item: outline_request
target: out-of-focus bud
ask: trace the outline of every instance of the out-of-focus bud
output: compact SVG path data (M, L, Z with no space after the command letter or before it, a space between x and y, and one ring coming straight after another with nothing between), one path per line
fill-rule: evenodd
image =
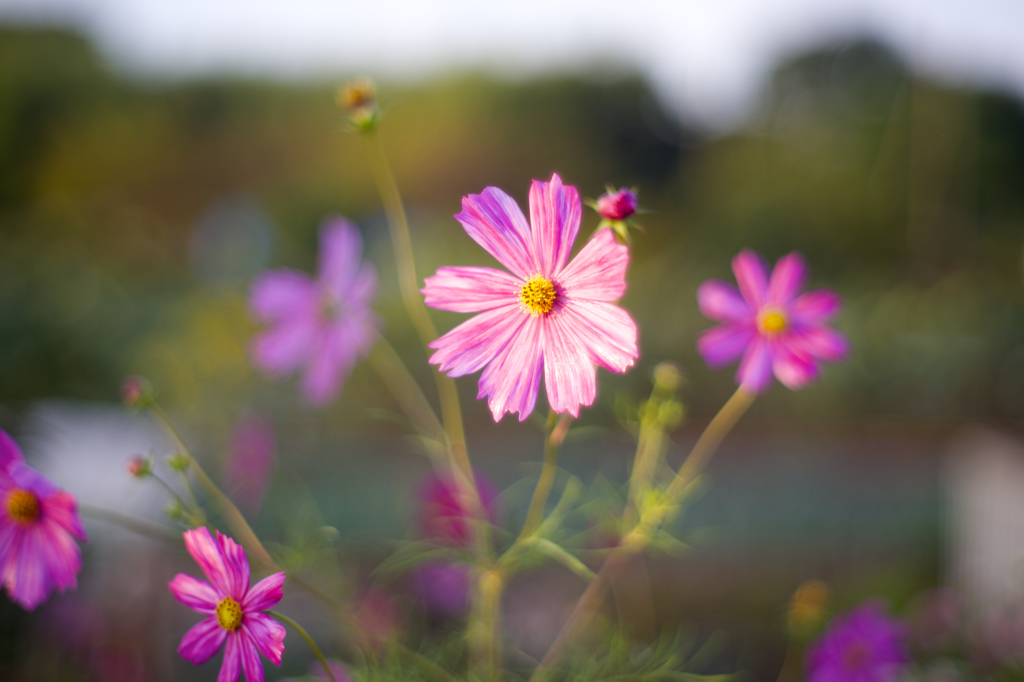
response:
M173 469L182 472L186 472L191 462L191 458L189 456L182 453L175 453L169 456L168 456L166 461L168 466Z
M184 517L185 511L181 504L178 500L173 500L168 506L165 511L169 519L176 522L181 520Z
M373 81L367 78L353 80L339 90L336 97L337 104L347 115L353 126L362 133L375 129L380 117L380 112L377 101L376 87Z
M635 214L638 204L637 193L624 187L614 192L610 190L597 199L597 210L601 217L610 221L623 221Z
M673 392L678 389L682 381L682 372L676 363L669 361L665 361L658 364L655 368L653 375L653 380L656 388L669 392Z
M795 592L790 602L787 617L787 625L791 636L803 639L808 637L814 633L822 623L830 597L830 591L826 584L820 581L808 581L800 585Z
M126 466L129 472L133 477L144 478L152 473L152 460L139 454L137 454L129 459Z
M143 409L153 404L155 395L152 385L148 380L140 376L129 376L124 381L121 388L121 395L123 403L128 407L136 409Z

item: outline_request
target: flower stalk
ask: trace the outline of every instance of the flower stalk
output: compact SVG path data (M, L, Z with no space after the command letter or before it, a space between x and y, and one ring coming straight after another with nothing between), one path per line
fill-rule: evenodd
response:
M266 614L286 624L298 632L303 638L321 664L326 673L328 679L332 682L338 682L333 673L326 659L313 639L304 628L291 618L273 610L265 610Z
M567 433L572 422L572 416L566 413L560 419L554 410L549 410L546 426L546 432L543 464L541 474L533 494L525 522L517 542L523 541L534 533L540 526L543 519L543 513L557 474L557 458L559 446Z

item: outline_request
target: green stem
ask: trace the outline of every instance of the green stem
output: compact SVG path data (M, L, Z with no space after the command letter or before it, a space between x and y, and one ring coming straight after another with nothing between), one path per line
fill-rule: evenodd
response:
M526 519L517 540L523 540L535 532L541 525L545 508L557 474L557 462L558 448L565 435L571 422L571 415L565 414L560 421L554 410L549 410L549 414L547 419L543 467L531 500Z
M82 515L91 518L120 526L139 534L158 540L182 543L182 534L165 526L115 510L86 504L79 503L78 508Z
M181 505L183 509L201 515L202 511L198 506L198 504L195 506L189 504L164 480L154 473L148 474L156 481Z
M278 612L271 610L267 610L263 613L283 622L299 632L309 646L320 662L331 682L338 682L333 673L326 659L312 638L305 629L292 619Z

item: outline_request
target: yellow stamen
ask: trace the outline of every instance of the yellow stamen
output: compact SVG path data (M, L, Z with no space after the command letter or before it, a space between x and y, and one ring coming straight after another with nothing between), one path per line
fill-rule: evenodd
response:
M243 613L238 603L230 597L226 597L218 605L216 609L216 613L219 625L226 630L231 631L236 631L241 626L243 618Z
M35 494L26 490L16 489L11 493L8 503L8 510L11 517L16 520L25 523L31 522L37 518L40 512L40 508L39 501Z
M524 306L530 311L533 316L538 316L549 312L553 309L556 299L556 290L552 282L538 275L529 279L521 289L520 298Z
M761 322L761 326L764 331L770 333L776 333L785 329L787 325L787 321L785 317L781 312L774 311L763 315Z

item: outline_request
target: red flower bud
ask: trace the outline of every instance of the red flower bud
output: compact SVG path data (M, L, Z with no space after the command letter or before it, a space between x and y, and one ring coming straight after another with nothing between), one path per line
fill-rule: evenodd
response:
M609 220L620 221L627 219L637 211L637 195L629 189L622 188L616 192L608 192L597 199L597 209L602 218Z

